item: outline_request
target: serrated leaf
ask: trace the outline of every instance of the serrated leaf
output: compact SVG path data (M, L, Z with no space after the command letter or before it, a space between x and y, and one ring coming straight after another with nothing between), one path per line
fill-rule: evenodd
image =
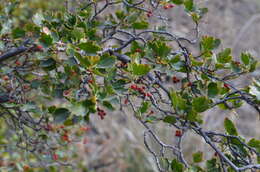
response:
M135 63L130 66L132 66L133 74L136 75L146 75L151 69L151 67L147 64L137 64Z
M56 67L56 62L53 58L49 58L41 61L39 66L46 70L50 71L51 70L55 69Z
M232 59L231 53L231 49L230 48L226 48L225 50L219 53L218 53L217 57L217 61L220 63L227 63L231 61Z
M166 116L163 120L163 122L172 124L176 123L176 118L173 116Z
M144 21L140 21L142 22L136 22L132 24L132 28L137 29L147 29L149 25L149 23Z
M193 154L193 162L198 163L202 162L203 158L203 152L200 151Z
M104 55L100 57L100 61L98 62L97 67L102 68L112 68L114 65L116 60L115 57L111 56L106 54L107 55Z
M195 111L199 112L203 112L207 110L210 106L210 100L205 97L196 97L198 98L194 98L192 102L192 107L193 107Z
M211 82L208 86L208 96L211 98L213 98L218 95L219 90L218 89L217 83L215 83Z
M204 52L210 51L216 48L220 45L221 41L220 40L213 37L207 36L203 36L201 41L200 44L201 50Z
M12 30L12 35L14 39L24 37L26 32L24 32L26 31L20 28L16 28Z
M45 47L48 47L52 45L53 41L52 37L51 36L46 34L42 34L39 40L41 44Z
M86 42L84 43L80 43L78 46L78 47L90 55L95 55L100 49L100 47L93 42Z
M175 92L173 91L170 93L172 105L173 106L175 110L185 110L186 106L186 102L185 99L184 99L179 95Z
M142 103L142 104L140 108L139 109L140 112L143 113L147 112L148 109L150 104L148 103L150 102L145 101L143 102Z
M252 56L248 53L241 53L241 57L240 55L241 60L245 65L249 65L251 57Z
M183 172L184 169L183 164L180 163L177 159L173 159L171 163L171 168L173 172Z
M184 0L184 5L186 9L186 10L191 11L193 10L193 6L194 6L193 0Z
M235 126L232 121L227 118L225 118L224 123L224 127L226 131L228 134L237 136L238 135L237 130Z
M183 0L172 0L170 1L177 5L179 5L183 4Z
M68 119L70 115L70 111L68 109L64 108L58 108L54 111L53 115L55 124L56 123L62 123Z

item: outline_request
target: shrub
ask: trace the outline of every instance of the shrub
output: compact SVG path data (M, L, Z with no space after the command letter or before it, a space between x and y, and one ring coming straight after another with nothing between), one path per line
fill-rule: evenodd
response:
M109 117L111 112L123 108L131 108L135 117L146 129L144 133L144 144L153 157L159 171L183 171L187 169L194 171L241 171L249 169L254 170L260 169L260 141L254 138L249 141L240 136L233 122L228 117L224 121L225 133L205 130L202 126L204 112L217 106L222 109L229 111L239 108L245 103L251 106L255 111L256 115L260 113L259 105L260 99L260 81L256 79L249 85L243 88L237 88L232 81L242 75L254 72L258 63L250 53L246 52L242 53L239 59L232 57L232 51L228 48L219 51L220 40L209 35L199 35L199 24L208 9L200 7L192 0L153 0L147 1L123 0L117 1L105 0L84 2L73 12L57 12L35 13L31 20L26 20L15 10L20 8L20 3L13 1L2 7L0 22L1 37L0 48L2 53L0 57L1 82L0 89L0 114L4 128L1 128L1 142L8 144L15 141L17 147L22 149L46 164L56 162L60 165L69 165L56 152L64 146L68 146L80 136L72 133L72 128L77 128L82 131L88 129L79 127L89 122L91 115L98 115L102 120ZM188 131L192 131L209 145L216 154L209 160L205 160L201 151L192 155L194 163L190 164L184 159L182 147L183 138ZM166 12L177 8L183 8L193 24L196 32L193 39L177 35L169 29L168 25L171 21ZM151 127L160 122L177 130L171 134L178 140L178 145L169 145L163 142ZM147 140L148 137L162 147L158 153L153 150ZM175 158L169 159L164 156L166 150L171 151ZM206 163L205 167L197 165L202 161ZM169 82L165 82L165 75L171 78ZM10 131L13 137L5 138ZM62 101L62 104L53 103L57 100ZM24 166L24 170L28 170L29 166Z

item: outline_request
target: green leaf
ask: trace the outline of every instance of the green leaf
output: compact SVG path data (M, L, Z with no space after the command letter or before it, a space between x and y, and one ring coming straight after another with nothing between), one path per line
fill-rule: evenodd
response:
M171 0L174 4L179 5L183 4L183 0Z
M184 5L186 9L186 10L191 11L193 10L193 6L194 6L193 0L184 0Z
M217 57L217 61L220 63L227 63L231 61L232 59L231 53L231 49L230 48L226 48L225 50L219 53L218 53Z
M168 46L167 45L165 42L159 41L152 41L154 42L149 42L148 45L148 47L152 49L154 51L154 55L159 57L164 58L171 52L171 48Z
M217 167L217 161L214 157L213 159L209 160L206 162L206 166L207 172L220 172L221 171L219 167Z
M228 134L237 136L238 134L235 126L232 121L227 118L225 118L224 123L224 127L226 131Z
M142 104L140 108L139 109L140 112L143 113L147 112L148 109L150 105L150 103L146 101L142 102Z
M259 61L257 61L253 59L252 58L249 70L249 72L254 72L256 69L258 62Z
M80 53L75 52L75 56L77 59L78 61L79 59L80 64L86 67L87 67L91 66L91 62L89 61L87 57L82 57Z
M205 97L197 97L193 99L192 104L193 107L195 111L199 112L203 112L207 110L210 106L210 100Z
M84 30L82 29L77 28L75 29L71 32L71 33L73 37L77 40L79 40L85 37Z
M103 107L104 106L110 110L113 110L111 111L115 110L115 109L111 103L112 102L107 101L103 101L102 105L103 103Z
M245 66L249 65L250 61L251 57L252 59L251 54L247 53L241 53L241 57L240 55L241 61L245 64L243 65L247 65Z
M80 43L78 46L79 48L83 50L90 55L94 55L97 54L97 53L101 48L93 42L86 42L84 43Z
M201 41L200 44L201 50L204 52L210 51L216 48L220 45L221 41L220 40L213 37L207 36L203 36Z
M51 36L46 34L42 34L39 40L41 44L45 47L48 47L52 45L53 41L52 37Z
M193 161L194 163L198 163L202 162L203 158L203 152L200 151L193 154Z
M144 21L140 21L142 22L136 22L132 24L132 28L135 29L147 29L149 25L149 23Z
M136 75L146 75L151 69L151 67L147 64L138 64L134 63L130 66L132 66L133 74Z
M248 144L249 146L255 148L256 148L257 152L260 153L260 140L258 140L254 138L252 139L248 142Z
M23 29L19 28L16 28L12 30L12 35L14 39L24 37L25 35L25 31Z
M51 70L55 69L56 67L56 61L52 58L47 58L49 59L43 60L41 61L39 66L46 70L50 71Z
M55 124L56 123L62 123L67 120L70 115L70 111L68 109L64 108L59 108L55 110L53 114Z
M215 83L211 82L208 86L208 96L211 98L213 98L218 95L219 90L218 89L217 83Z
M186 103L185 99L183 99L180 95L176 94L178 93L173 91L170 93L172 105L173 106L175 110L185 110L186 108Z
M102 68L112 68L114 65L116 60L114 56L111 56L107 54L106 54L102 56L101 56L100 60L97 65L97 67Z
M172 124L176 123L176 118L173 116L166 116L163 120L163 122Z
M171 168L173 172L183 172L184 168L182 163L181 165L180 161L179 163L177 159L173 159L171 163Z

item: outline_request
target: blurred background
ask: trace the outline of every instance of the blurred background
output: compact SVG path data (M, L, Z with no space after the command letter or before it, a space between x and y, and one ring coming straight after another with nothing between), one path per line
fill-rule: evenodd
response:
M157 170L152 157L145 148L143 142L143 133L144 129L140 123L134 117L130 110L109 113L104 120L100 120L97 115L92 115L90 128L93 128L84 135L85 143L79 142L72 146L70 151L75 155L71 161L79 165L74 170L68 167L61 167L65 171L85 171L108 172L156 172ZM238 58L241 51L249 51L260 60L260 0L200 0L196 1L209 9L209 12L202 21L200 25L200 31L201 35L211 35L221 39L223 48L233 48L233 55ZM223 131L223 121L225 117L231 118L237 126L240 134L248 139L254 137L260 140L260 123L258 114L253 109L245 105L235 111L224 111L217 108L212 109L203 114L204 120L204 128L215 131ZM36 11L55 10L63 10L66 4L64 0L20 0L24 2L22 8L16 10L23 13L28 17ZM166 13L172 17L171 26L172 32L185 36L192 36L192 30L193 26L181 7L175 7ZM206 152L204 158L208 159L212 157L214 153L210 151L209 147L204 143L193 133L187 133L184 139L184 143L183 147L187 160L191 161L191 156L193 152L201 151ZM162 140L168 143L175 143L174 133L174 129L158 123L153 127ZM233 81L238 88L244 84L249 83L253 77L260 76L259 69L250 76L243 76L241 81ZM0 0L0 2L8 3L8 0ZM21 18L21 20L26 20L26 18Z

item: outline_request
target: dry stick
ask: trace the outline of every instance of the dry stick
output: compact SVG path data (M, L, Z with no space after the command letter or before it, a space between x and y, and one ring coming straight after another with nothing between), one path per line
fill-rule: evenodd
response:
M30 48L24 46L29 43L30 40L29 39L25 41L20 47L13 49L9 51L8 51L0 56L0 63L1 63L6 60L10 58L11 57L18 55L30 49Z

